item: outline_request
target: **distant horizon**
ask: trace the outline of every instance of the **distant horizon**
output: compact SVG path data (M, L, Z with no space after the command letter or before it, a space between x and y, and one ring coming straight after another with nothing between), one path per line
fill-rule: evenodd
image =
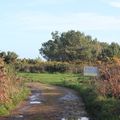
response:
M83 32L87 35L91 35L93 37L91 38L96 38L101 42L105 42L109 43L114 42L120 44L120 33L119 35L120 27L120 1L118 0L94 0L90 1L86 0L82 1L82 0L43 0L45 1L39 0L24 0L19 1L13 0L3 0L5 1L0 1L0 12L1 16L0 23L0 43L1 47L0 50L3 51L12 51L16 52L19 56L21 58L35 58L42 55L39 54L39 49L41 48L41 44L48 41L51 37L51 32L57 31L61 32L65 32L69 30L77 30L81 32Z

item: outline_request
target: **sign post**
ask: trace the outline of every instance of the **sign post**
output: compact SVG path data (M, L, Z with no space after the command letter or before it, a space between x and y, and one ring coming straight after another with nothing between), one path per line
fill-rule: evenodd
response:
M99 72L98 73L98 68L97 67L89 66L85 66L84 69L84 74L83 72L84 76L87 76L94 77L94 78L98 76ZM90 82L89 82L90 84L92 83Z
M92 77L98 76L98 68L97 67L89 66L85 66L84 69L84 76L94 76Z

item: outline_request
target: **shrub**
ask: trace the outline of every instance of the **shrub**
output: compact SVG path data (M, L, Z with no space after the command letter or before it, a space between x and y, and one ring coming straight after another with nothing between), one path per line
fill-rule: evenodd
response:
M13 66L14 65L5 65L2 59L0 59L0 115L8 114L10 109L12 109L17 103L23 99L24 99L28 92L28 90L24 89L23 83L21 78L17 77L16 74L15 70Z
M101 66L101 75L99 79L99 81L98 79L96 83L97 85L97 89L100 94L104 96L119 98L120 98L120 66L118 65L104 65L106 66Z

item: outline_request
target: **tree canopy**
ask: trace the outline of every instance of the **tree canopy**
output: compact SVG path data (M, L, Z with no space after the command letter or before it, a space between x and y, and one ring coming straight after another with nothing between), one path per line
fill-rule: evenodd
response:
M81 60L90 61L100 59L100 60L104 60L108 57L112 57L115 56L120 57L120 48L119 44L115 43L111 43L110 46L108 43L100 42L96 39L93 39L90 35L86 35L83 33L79 31L77 31L71 30L71 31L60 33L58 31L52 32L52 39L51 39L46 42L42 44L42 46L39 51L40 51L40 53L46 60L51 61L70 61Z
M11 51L6 52L2 51L4 52L0 52L0 58L3 58L5 62L9 64L10 63L14 63L18 57L18 55L14 52L9 52Z

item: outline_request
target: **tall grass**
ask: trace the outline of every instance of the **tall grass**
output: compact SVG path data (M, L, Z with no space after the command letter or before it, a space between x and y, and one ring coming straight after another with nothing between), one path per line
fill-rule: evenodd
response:
M29 92L30 91L26 88L25 87L22 82L22 80L18 77L17 77L15 72L13 66L9 65L5 65L3 61L1 59L0 64L0 117L1 115L5 115L9 114L9 111L13 108L22 100L26 97Z
M15 108L18 103L20 103L20 101L24 100L27 96L29 92L29 89L25 88L21 90L21 92L20 90L18 94L13 94L15 95L11 96L11 101L0 104L0 116L9 115L10 111L11 110Z

